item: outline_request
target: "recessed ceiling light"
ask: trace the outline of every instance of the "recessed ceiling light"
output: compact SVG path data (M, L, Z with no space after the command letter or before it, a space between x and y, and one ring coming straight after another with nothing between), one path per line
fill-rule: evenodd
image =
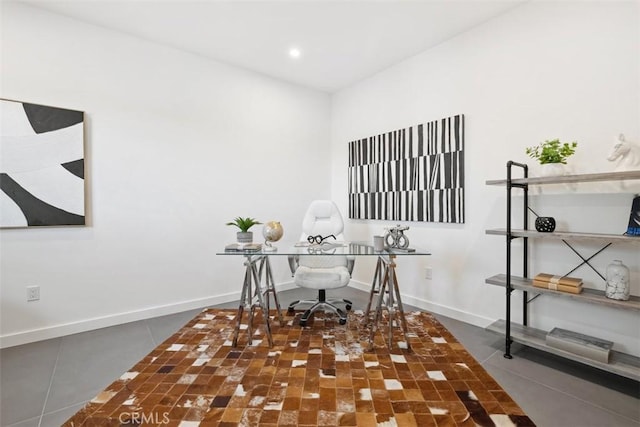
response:
M301 52L300 49L294 47L289 50L289 56L292 58L296 59L300 57L301 56Z

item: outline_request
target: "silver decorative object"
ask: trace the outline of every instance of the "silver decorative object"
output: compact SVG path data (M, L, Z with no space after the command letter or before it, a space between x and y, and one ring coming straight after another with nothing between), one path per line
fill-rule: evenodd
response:
M409 241L408 237L404 235L404 231L408 230L410 228L407 226L401 226L398 224L397 226L392 228L386 229L385 240L386 246L392 248L403 249L407 249L409 246Z

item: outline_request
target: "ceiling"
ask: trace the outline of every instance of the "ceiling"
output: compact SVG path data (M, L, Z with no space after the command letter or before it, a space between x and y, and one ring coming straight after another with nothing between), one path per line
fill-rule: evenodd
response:
M334 92L346 87L522 4L523 0L486 1L480 0L365 1L311 0L288 1L144 0L20 0L24 3L83 21L122 32L301 85L328 92ZM301 50L301 56L294 60L288 53L293 46Z

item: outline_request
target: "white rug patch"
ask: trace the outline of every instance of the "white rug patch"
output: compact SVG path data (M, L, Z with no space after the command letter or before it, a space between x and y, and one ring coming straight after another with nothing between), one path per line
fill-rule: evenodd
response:
M192 384L198 376L197 374L185 374L176 382L179 384Z
M497 427L516 427L516 426L511 420L508 415L504 414L490 414L489 416L496 426Z
M173 344L166 350L169 351L180 351L184 346L184 344Z
M396 363L407 363L406 359L404 356L404 355L391 354L391 360Z
M202 357L197 359L193 362L192 366L202 366L204 365L212 359L209 357Z
M140 373L136 372L126 372L119 378L122 380L130 380L136 377Z
M264 410L282 410L283 402L281 401L279 402L269 402L264 406Z
M377 424L378 427L398 427L397 421L396 421L394 417L392 417L387 421L386 421L378 423Z
M236 388L233 395L236 396L243 397L247 394L242 384L239 384Z
M385 388L388 390L402 390L403 388L401 382L396 379L386 379L384 380Z
M360 392L360 400L366 400L370 401L372 400L372 396L371 391L369 388L362 388L364 389L360 389L359 394Z
M437 380L446 381L447 379L442 372L443 371L426 371L430 379Z
M122 405L126 405L128 406L133 405L135 404L136 396L134 395L130 395L128 399L123 402Z

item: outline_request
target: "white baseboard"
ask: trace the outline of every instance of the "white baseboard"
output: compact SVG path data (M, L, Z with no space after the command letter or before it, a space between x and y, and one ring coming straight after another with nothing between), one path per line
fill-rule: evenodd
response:
M210 297L196 299L120 313L35 329L0 336L0 348L6 348L48 339L56 338L64 336L122 324L216 305L240 299L240 292L232 292L226 294ZM496 319L490 319L471 313L406 295L402 295L403 302L427 311L449 317L484 328ZM351 280L349 286L366 292L370 291L371 284ZM276 286L277 291L285 291L296 287L293 282L287 282Z
M439 314L445 316L467 323L483 328L486 327L496 320L477 315L469 312L460 310L455 308L435 303L422 299L414 297L401 293L402 300L403 304L408 304L434 314ZM349 285L350 286L363 291L370 292L371 288L371 284L352 280Z
M240 299L240 291L221 295L184 301L172 304L150 307L143 309L92 318L30 330L0 336L0 348L6 348L83 332L152 318L221 304ZM275 286L277 291L283 291L294 288L295 284L291 282Z

